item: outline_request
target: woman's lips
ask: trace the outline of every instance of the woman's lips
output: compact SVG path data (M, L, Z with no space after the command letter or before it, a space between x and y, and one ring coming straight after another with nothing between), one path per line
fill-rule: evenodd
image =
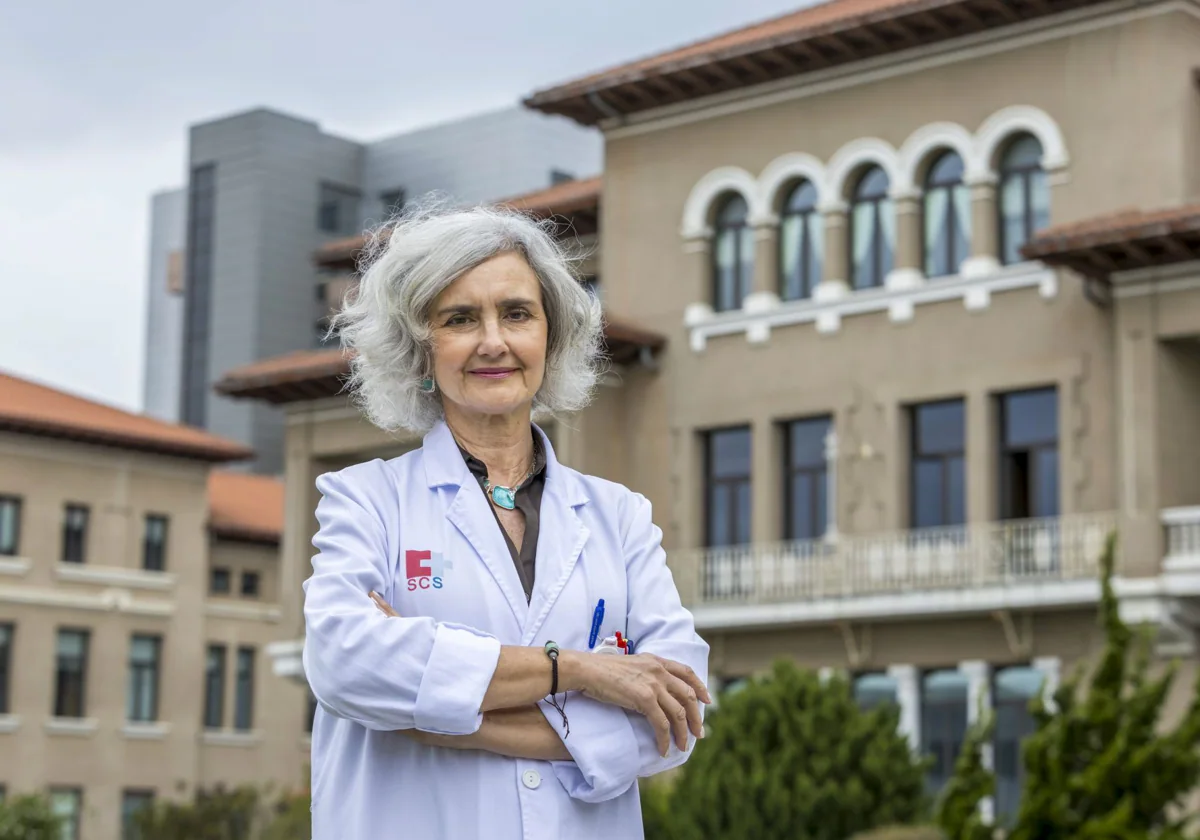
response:
M473 375L491 379L498 379L503 378L515 372L515 369L476 369L469 372Z

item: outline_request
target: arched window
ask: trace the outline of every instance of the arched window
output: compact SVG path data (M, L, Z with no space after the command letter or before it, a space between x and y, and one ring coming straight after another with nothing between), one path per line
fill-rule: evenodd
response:
M854 290L881 286L893 266L895 233L893 208L888 195L890 181L883 169L873 165L861 175L854 191L850 221L851 264Z
M1043 149L1039 141L1031 135L1021 134L1010 143L1001 158L999 199L1000 255L1004 265L1024 261L1019 250L1036 232L1048 225L1050 204L1048 183L1042 164Z
M964 169L962 158L956 152L948 151L938 156L930 167L925 180L923 211L925 273L928 278L957 274L964 259L968 256L970 235L970 189L963 183Z
M821 276L823 248L823 233L820 215L817 211L817 190L810 181L805 180L794 186L788 194L782 208L780 227L779 277L780 297L784 300L796 300L810 297Z
M753 231L748 222L748 206L743 196L733 193L724 198L717 211L714 237L713 260L713 309L718 312L741 309L743 298L750 292L754 263L754 242Z

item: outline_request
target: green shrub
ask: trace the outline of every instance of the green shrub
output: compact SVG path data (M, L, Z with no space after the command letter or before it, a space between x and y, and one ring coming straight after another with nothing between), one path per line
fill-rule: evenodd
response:
M19 795L0 803L0 840L59 840L60 832L59 820L53 813L46 798L38 795Z

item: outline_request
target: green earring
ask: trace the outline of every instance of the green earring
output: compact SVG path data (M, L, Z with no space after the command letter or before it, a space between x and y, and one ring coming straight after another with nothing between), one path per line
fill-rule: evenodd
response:
M432 393L435 389L436 386L434 378L423 378L419 385L420 391L427 393Z

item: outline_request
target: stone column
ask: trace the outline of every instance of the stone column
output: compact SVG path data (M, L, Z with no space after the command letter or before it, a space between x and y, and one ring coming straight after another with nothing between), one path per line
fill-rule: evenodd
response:
M712 293L711 239L711 232L707 232L703 235L686 240L683 245L685 266L684 325L689 328L704 323L713 316ZM692 335L691 348L695 353L704 349L704 340L702 335Z
M967 716L969 727L977 724L982 716L990 713L992 708L991 681L991 667L986 661L978 660L960 662L958 670L968 678ZM980 803L980 815L985 824L992 824L994 820L994 811L995 805L993 797L985 797ZM984 767L989 770L993 769L994 763L993 745L989 742L981 746L981 761Z
M781 540L780 505L776 503L780 495L782 480L780 468L778 429L771 417L755 419L752 426L751 479L751 538L754 543L773 543Z
M966 429L966 512L968 524L975 526L984 525L997 520L996 493L997 476L996 435L992 395L985 389L971 391L965 395Z
M835 429L831 427L825 438L824 452L827 472L826 485L826 520L824 538L828 541L836 541L838 537L838 494L837 496L839 454L837 433Z
M895 248L893 268L885 279L885 287L892 290L910 289L920 286L925 280L922 265L922 242L920 197L913 192L893 196L893 204L895 216Z
M778 228L776 220L772 219L758 224L754 228L755 247L753 280L750 294L743 300L743 309L749 313L761 311L773 308L779 303L777 276L778 268Z
M906 737L913 752L919 753L921 741L920 726L920 696L919 677L916 667L912 665L891 665L886 673L897 682L897 698L900 709L899 731Z
M849 279L847 226L847 206L842 202L822 206L818 209L822 212L825 241L823 275L814 292L814 299L818 301L828 301L840 299L849 293Z
M995 272L1001 266L998 241L998 221L995 176L988 176L967 182L971 192L971 226L970 255L963 263L960 270L962 275L967 278L981 277Z

